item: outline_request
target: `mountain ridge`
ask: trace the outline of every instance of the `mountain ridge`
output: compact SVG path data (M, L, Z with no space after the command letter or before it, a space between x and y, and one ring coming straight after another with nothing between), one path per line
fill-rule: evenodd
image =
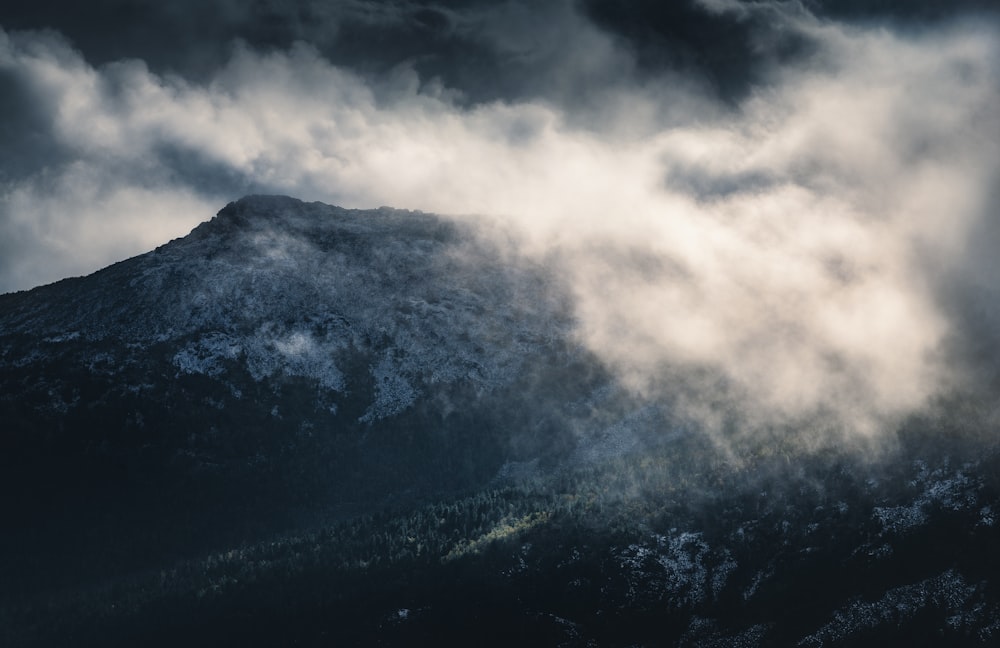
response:
M0 298L0 504L9 527L0 537L0 641L12 645L326 644L335 635L349 644L484 643L488 645L872 645L931 636L969 645L988 645L1000 625L995 545L1000 535L1000 452L990 438L964 435L980 403L959 401L885 432L898 444L877 458L831 444L807 451L781 435L716 437L672 416L669 403L632 397L577 339L571 296L554 276L462 225L428 214L389 209L351 210L284 197L258 196L235 201L185 236L94 273Z
M309 510L334 510L350 502L380 502L408 491L418 498L490 482L508 461L526 466L547 455L552 461L576 444L583 420L568 403L602 397L610 376L571 339L571 318L565 301L539 272L507 264L506 258L453 224L428 214L398 210L350 210L283 197L252 197L231 203L191 234L87 276L0 298L0 414L7 423L1 462L9 506L25 515L75 516L60 507L66 488L97 499L122 488L135 493L135 504L123 504L119 516L147 516L158 509L165 521L177 513L171 490L202 491L202 502L187 502L188 515L234 519L221 510L258 498L262 528L278 529ZM179 527L177 545L198 547L196 526Z

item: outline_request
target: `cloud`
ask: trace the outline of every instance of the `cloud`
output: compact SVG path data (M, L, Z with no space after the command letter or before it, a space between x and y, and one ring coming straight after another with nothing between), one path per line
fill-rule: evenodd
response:
M791 33L773 29L768 13L793 11L799 3L631 0L397 0L388 3L371 0L260 0L252 3L229 0L178 0L168 3L145 0L95 0L84 5L66 0L7 0L0 9L0 24L11 30L50 28L65 34L92 64L99 65L127 58L143 59L157 74L174 73L199 82L208 79L228 59L230 42L241 40L256 50L288 49L296 40L312 44L329 62L370 78L405 63L426 79L437 77L472 103L545 97L566 91L567 79L551 74L561 60L595 60L601 52L601 43L590 40L598 48L574 47L587 39L576 37L583 27L604 32L634 60L632 71L642 78L654 78L666 72L682 70L731 99L745 97L773 64L808 53L808 44ZM949 20L962 12L994 10L992 0L924 0L920 2L863 2L859 0L811 0L805 4L818 16L854 21L882 21L913 26ZM601 83L616 80L601 74Z
M105 169L79 162L63 166L55 175L44 174L10 187L0 195L0 213L2 217L3 241L0 245L0 289L29 287L37 283L88 273L111 263L149 250L189 231L218 205L183 187L161 186L145 187L139 184L121 183L117 176Z
M331 63L316 46L300 42L287 49L262 51L245 44L234 47L222 65L200 81L152 71L140 60L121 60L94 67L57 35L32 32L0 34L0 68L38 108L54 155L7 181L0 195L0 224L6 235L0 289L18 288L93 268L183 233L226 201L248 191L278 192L349 206L390 204L474 222L515 242L513 254L545 262L575 298L580 341L606 361L635 392L657 398L672 394L675 406L707 423L735 407L748 426L814 424L871 435L924 405L930 397L985 371L971 337L995 322L993 248L1000 155L992 133L1000 132L1000 40L995 22L952 22L918 32L832 22L777 2L746 5L713 1L713 12L736 11L751 43L808 42L808 55L782 61L776 53L737 102L721 101L702 73L680 65L649 75L629 43L574 14L570 4L553 4L557 28L532 23L517 3L424 17L433 28L477 40L490 51L538 68L537 83L561 86L502 101L468 102L462 91L405 63L374 75ZM754 11L769 15L765 31L755 28Z

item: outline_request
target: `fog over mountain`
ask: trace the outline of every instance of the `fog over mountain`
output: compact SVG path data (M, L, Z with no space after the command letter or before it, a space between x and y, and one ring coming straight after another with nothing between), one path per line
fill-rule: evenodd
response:
M339 643L405 645L422 642L550 645L861 644L914 639L929 631L948 644L989 645L1000 626L994 553L1000 492L993 398L971 392L943 395L896 427L878 430L880 445L844 443L854 437L818 436L823 427L760 427L720 388L692 396L690 369L673 370L674 392L637 391L579 335L572 284L554 280L551 267L521 259L470 226L419 211L351 210L279 196L253 196L231 203L185 237L86 276L0 297L0 501L9 524L0 546L0 637L6 645L255 645ZM717 429L686 406L692 398L716 408Z
M994 13L971 9L919 18L790 3L706 2L650 14L649 24L609 5L553 2L531 9L519 3L430 6L347 3L334 10L311 4L247 10L216 6L221 42L192 28L190 51L139 39L159 19L179 30L189 14L135 4L136 19L109 23L115 45L95 43L95 24L66 25L91 55L60 32L6 29L0 42L6 109L1 287L11 291L91 270L182 234L226 201L250 192L276 192L348 206L390 205L439 213L496 233L519 258L544 259L573 287L581 338L640 391L657 390L664 365L706 370L767 425L833 415L831 426L868 434L982 372L964 361L994 354L993 261L998 163L998 38ZM37 26L24 9L13 14L14 25Z
M863 605L849 586L818 606L808 628L754 620L753 574L795 592L792 563L760 563L764 537L737 559L736 529L750 529L749 496L784 481L789 523L853 530L821 550L828 565L866 555L889 575L871 589L889 598L915 596L915 583L950 583L976 592L938 608L994 610L991 572L944 561L928 573L907 571L921 553L908 528L935 538L955 515L973 556L991 535L1000 333L1000 211L1000 9L989 0L903 2L691 0L667 4L644 0L471 0L191 2L14 0L0 8L0 293L0 403L10 424L8 484L22 519L10 545L23 553L48 530L84 529L79 555L92 556L108 536L110 581L238 545L298 534L397 505L388 518L357 524L378 536L400 523L426 546L438 542L419 507L449 500L472 520L434 550L450 557L529 530L565 549L564 529L598 528L586 568L607 575L605 560L656 564L676 576L683 554L707 559L705 575L729 563L750 564L740 596L675 607L723 626L701 626L683 614L668 643L740 636L749 642L814 641L831 606ZM47 571L39 592L96 579L58 542L35 556ZM62 492L79 481L83 509L101 501L136 524L77 519ZM674 474L685 456L705 471L682 477L692 508L681 513L658 475ZM546 497L614 482L578 509ZM961 631L988 642L994 617L984 612ZM606 515L619 504L635 514L620 536ZM587 609L653 610L618 597ZM662 585L670 601L695 601L688 587ZM470 503L498 484L527 490ZM359 544L348 573L380 552ZM771 500L760 514L780 527L781 507ZM24 585L31 574L10 563L3 568ZM609 639L589 626L580 636L602 644ZM809 554L809 533L787 542ZM566 527L541 521L567 514Z

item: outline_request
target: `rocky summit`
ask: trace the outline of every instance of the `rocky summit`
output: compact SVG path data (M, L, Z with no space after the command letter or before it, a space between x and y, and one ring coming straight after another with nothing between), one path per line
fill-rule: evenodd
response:
M5 523L0 538L0 644L12 646L253 645L462 645L667 646L994 645L1000 638L1000 461L988 402L951 395L886 434L892 440L871 454L833 443L809 450L771 435L709 434L662 402L631 393L578 340L571 293L555 271L466 224L415 211L351 210L276 196L252 196L230 204L186 237L86 276L0 297L0 499Z

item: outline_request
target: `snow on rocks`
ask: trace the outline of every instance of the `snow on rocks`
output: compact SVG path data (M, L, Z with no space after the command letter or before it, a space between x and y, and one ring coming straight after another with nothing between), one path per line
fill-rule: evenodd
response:
M619 552L618 559L629 580L629 599L652 597L665 601L673 608L690 608L713 598L721 592L730 574L737 566L728 551L719 552L712 549L700 533L672 531L667 535L653 534L648 543L632 544Z
M929 520L928 512L932 505L956 512L973 510L977 505L981 484L979 480L970 476L968 467L952 471L946 460L943 466L932 471L922 462L916 462L917 473L910 485L921 490L908 504L893 506L873 506L873 516L882 527L882 533L902 533L925 524Z
M372 399L360 420L370 423L408 409L429 385L463 384L477 394L489 393L516 380L525 362L555 339L569 340L569 311L540 272L519 265L457 225L428 214L391 209L351 210L275 196L251 196L231 204L186 236L85 278L37 289L61 293L46 302L61 304L58 310L11 309L0 320L1 329L10 334L44 332L46 345L6 362L29 366L96 342L115 349L117 366L146 361L149 353L164 353L178 375L199 375L220 381L230 369L241 367L256 381L294 377L315 380L321 391L347 393L357 389L359 359L367 369Z

